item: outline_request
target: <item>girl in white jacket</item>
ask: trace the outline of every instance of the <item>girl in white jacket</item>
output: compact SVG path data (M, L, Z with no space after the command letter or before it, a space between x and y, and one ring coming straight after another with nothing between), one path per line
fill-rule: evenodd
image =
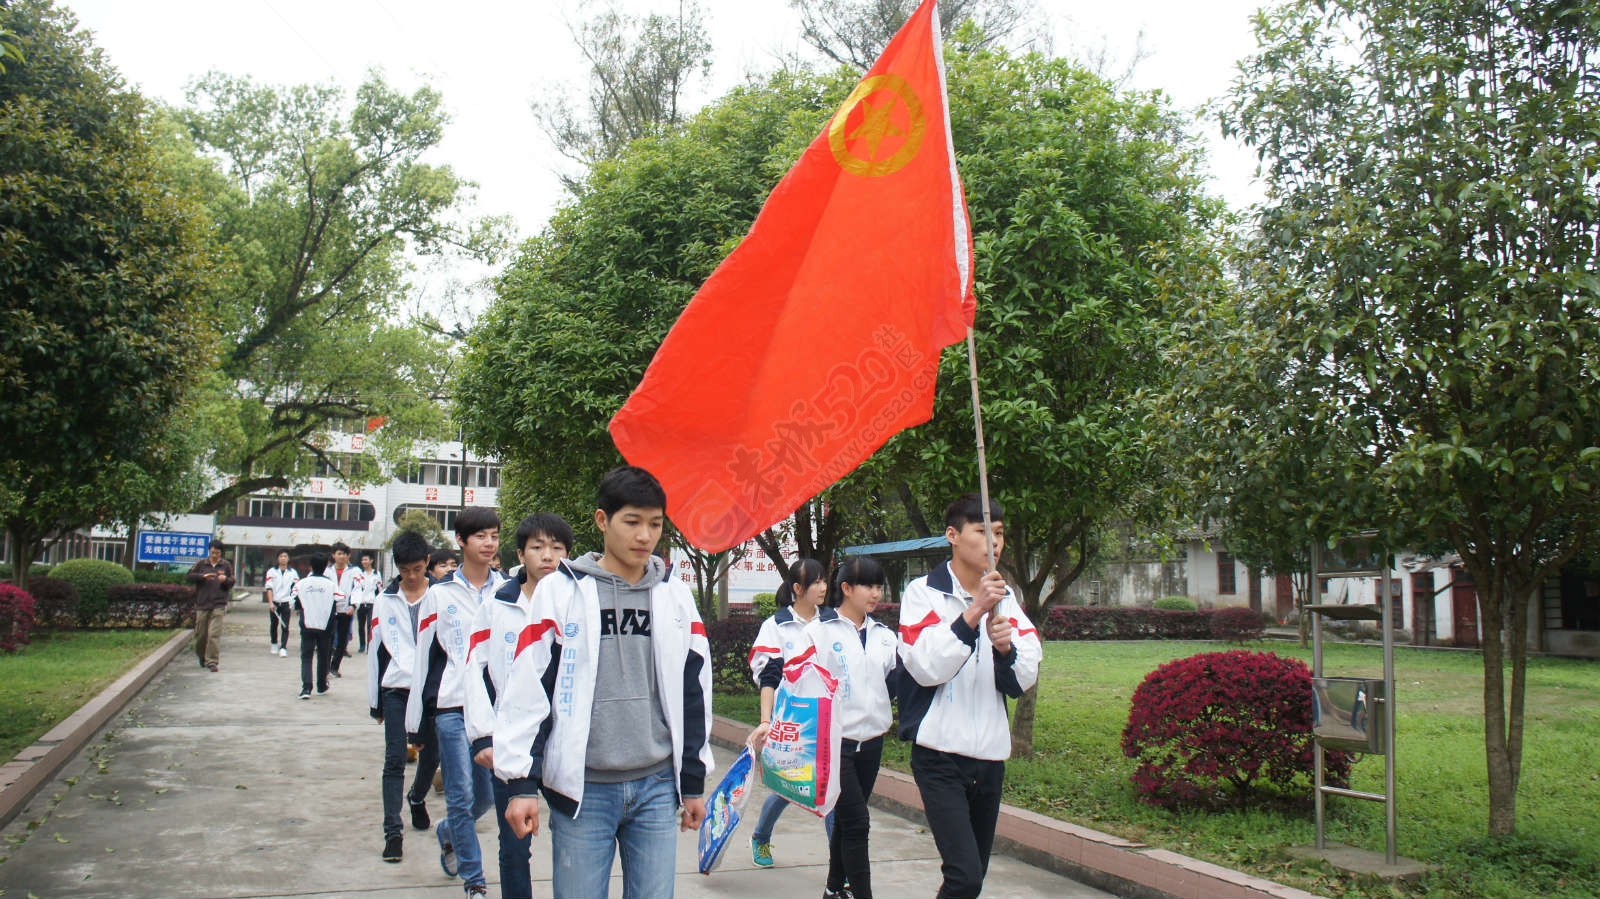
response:
M807 645L788 664L812 661L829 672L838 682L834 710L842 741L834 775L841 789L833 812L835 820L830 837L829 868L824 899L848 896L869 899L872 895L868 841L870 826L868 804L881 763L883 736L892 724L891 697L894 693L898 641L896 631L870 617L882 597L885 581L883 566L870 556L855 556L844 561L836 571L828 602L839 614L826 620L819 616L804 629Z
M760 723L748 741L758 747L764 740L770 724L783 664L809 646L804 636L804 629L820 616L824 618L837 617L837 613L825 605L828 584L824 565L815 559L801 558L793 563L776 596L779 610L762 623L749 655L751 672L760 690ZM769 794L757 819L751 841L753 862L759 867L772 867L771 837L779 817L789 803L777 794ZM832 819L831 813L825 822L826 831L831 835Z

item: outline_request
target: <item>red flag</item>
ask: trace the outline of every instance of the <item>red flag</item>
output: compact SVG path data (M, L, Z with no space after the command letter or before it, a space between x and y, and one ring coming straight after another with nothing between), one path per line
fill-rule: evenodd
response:
M608 425L623 457L655 474L668 492L668 515L692 544L710 552L736 545L783 518L861 463L894 434L931 417L939 351L963 338L973 319L970 228L953 153L934 0L925 0L771 195L745 239L714 272L677 320L634 392Z

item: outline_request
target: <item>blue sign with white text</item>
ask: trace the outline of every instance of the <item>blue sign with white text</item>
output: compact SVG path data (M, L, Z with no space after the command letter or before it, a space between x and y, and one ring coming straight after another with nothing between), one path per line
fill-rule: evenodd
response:
M154 562L191 563L206 557L212 535L206 533L151 531L143 531L138 534L136 557L140 562Z

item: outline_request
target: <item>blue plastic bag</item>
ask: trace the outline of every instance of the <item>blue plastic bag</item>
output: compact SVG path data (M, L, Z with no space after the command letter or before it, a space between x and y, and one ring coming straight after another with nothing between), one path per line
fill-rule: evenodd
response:
M751 750L747 747L743 750L716 787L706 798L706 816L699 830L699 872L708 875L717 866L739 823L755 779L755 761Z

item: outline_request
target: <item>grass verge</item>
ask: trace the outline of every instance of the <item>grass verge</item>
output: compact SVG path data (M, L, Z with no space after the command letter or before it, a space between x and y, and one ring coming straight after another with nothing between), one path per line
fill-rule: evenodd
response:
M1128 780L1134 766L1120 754L1120 737L1133 691L1148 673L1171 659L1227 648L1211 642L1066 642L1046 644L1033 757L1008 764L1007 803L1329 896L1579 897L1600 895L1600 753L1600 662L1540 657L1529 660L1524 751L1515 838L1489 841L1482 705L1482 662L1479 654L1396 648L1398 854L1437 866L1432 873L1408 887L1339 874L1323 864L1295 861L1285 850L1315 842L1309 787L1304 802L1267 804L1223 812L1169 812L1139 804ZM1385 838L1383 803L1335 798L1328 800L1327 839L1381 852ZM1335 644L1325 648L1324 670L1332 675L1381 676L1381 650L1375 646ZM1382 793L1384 758L1365 755L1354 765L1353 788ZM754 695L718 695L716 713L749 722L758 710ZM908 771L909 745L889 739L884 764ZM1310 650L1281 642L1247 646L1310 662Z
M17 653L0 655L0 764L10 760L18 753L71 714L151 652L173 637L173 630L88 630L84 631L36 632L30 644Z

